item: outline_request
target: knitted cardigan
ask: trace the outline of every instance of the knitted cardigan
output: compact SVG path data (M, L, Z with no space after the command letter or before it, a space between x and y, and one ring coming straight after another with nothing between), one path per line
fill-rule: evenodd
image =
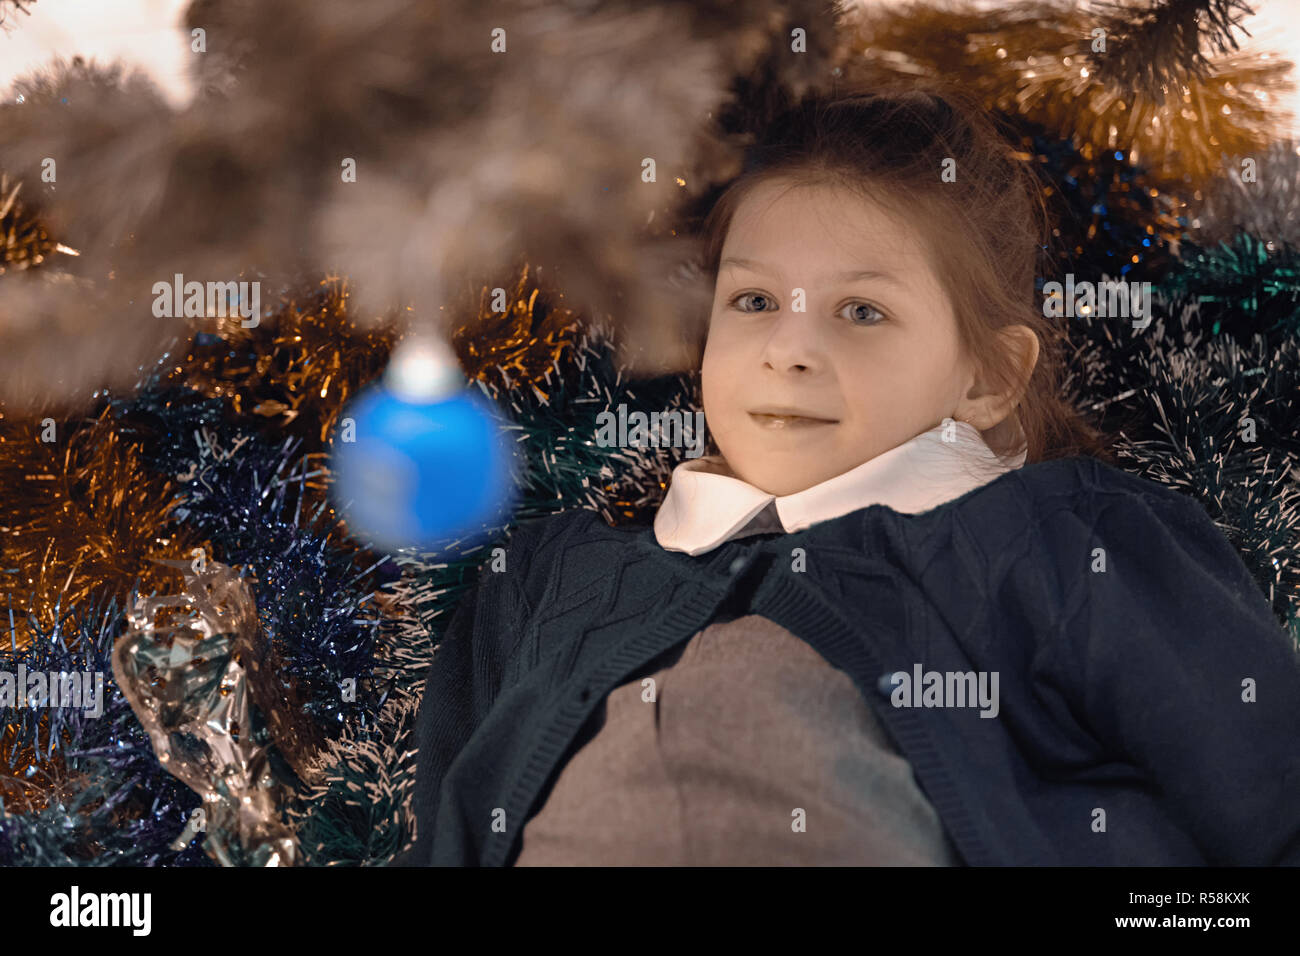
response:
M608 692L702 629L717 613L765 615L808 643L851 678L903 752L967 865L1300 865L1300 662L1263 594L1232 546L1194 499L1083 456L1027 465L926 512L906 515L876 504L792 533L742 537L696 557L660 548L650 528L611 529L596 513L577 509L518 526L511 538L503 572L484 570L453 616L431 666L416 723L415 841L392 862L398 865L508 865L517 853L523 826L579 740L581 730ZM998 675L999 701L995 718L950 699L899 693L897 674Z

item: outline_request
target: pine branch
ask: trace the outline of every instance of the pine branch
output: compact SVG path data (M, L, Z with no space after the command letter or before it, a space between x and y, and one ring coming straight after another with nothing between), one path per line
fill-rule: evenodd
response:
M1202 39L1221 54L1239 49L1233 30L1240 27L1240 17L1255 13L1243 0L1162 0L1147 7L1139 7L1104 0L1093 4L1092 12L1104 34L1104 50L1094 50L1090 57L1093 72L1106 80L1114 89L1129 91L1139 87L1158 103L1163 103L1171 82L1190 75L1204 82L1210 71L1210 64L1201 51Z
M4 27L8 15L7 8L11 7L16 11L30 16L30 11L29 7L37 1L35 0L0 0L0 27Z

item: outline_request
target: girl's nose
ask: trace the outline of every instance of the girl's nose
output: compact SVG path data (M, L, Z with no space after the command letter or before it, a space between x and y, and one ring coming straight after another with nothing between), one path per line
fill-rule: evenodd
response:
M804 372L821 367L822 347L809 313L784 312L773 324L763 347L761 358L765 366L780 372Z

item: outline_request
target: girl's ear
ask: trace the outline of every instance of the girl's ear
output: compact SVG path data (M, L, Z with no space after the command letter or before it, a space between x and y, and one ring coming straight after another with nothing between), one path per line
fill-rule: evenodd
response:
M1018 403L1027 387L1039 357L1040 347L1038 336L1030 327L1023 325L1011 325L998 330L998 334L1004 341L1005 346L1013 357L1020 374L1019 383L1015 391L1012 407Z
M1038 359L1040 347L1038 337L1032 329L1024 325L1010 325L998 329L997 333L1009 355L1017 372L1017 385L1012 389L990 389L981 382L972 387L959 404L952 417L969 423L982 432L992 429L1009 416L1019 402L1026 389Z

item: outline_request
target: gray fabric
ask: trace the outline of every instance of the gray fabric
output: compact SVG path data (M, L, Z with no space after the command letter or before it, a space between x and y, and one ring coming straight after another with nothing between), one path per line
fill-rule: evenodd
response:
M708 626L690 639L675 664L652 673L655 701L643 701L643 680L634 679L616 688L606 699L604 724L563 768L541 810L526 822L516 865L960 865L960 861L935 812L916 783L909 763L898 752L849 677L828 664L812 647L769 619L752 614ZM796 807L803 810L805 832L794 829Z
M729 540L736 539L762 533L784 533L785 529L782 524L774 502L770 502L745 525L730 536Z

